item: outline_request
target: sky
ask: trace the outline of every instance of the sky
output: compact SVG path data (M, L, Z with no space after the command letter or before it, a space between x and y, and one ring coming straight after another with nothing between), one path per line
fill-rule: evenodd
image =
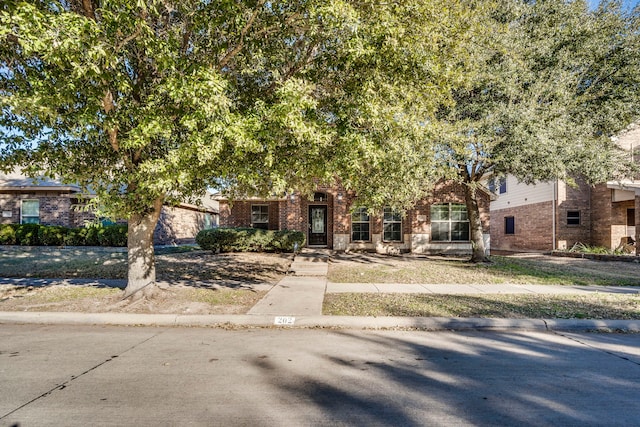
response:
M632 8L637 5L640 1L640 0L623 0L623 4L625 7ZM595 7L599 4L599 0L588 0L591 7Z

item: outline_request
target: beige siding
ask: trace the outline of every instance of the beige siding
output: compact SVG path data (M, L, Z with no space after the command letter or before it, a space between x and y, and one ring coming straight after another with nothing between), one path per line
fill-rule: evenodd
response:
M506 193L498 194L497 200L491 202L491 211L517 207L552 201L553 199L553 183L539 183L535 185L529 185L519 182L514 176L507 176L507 184Z

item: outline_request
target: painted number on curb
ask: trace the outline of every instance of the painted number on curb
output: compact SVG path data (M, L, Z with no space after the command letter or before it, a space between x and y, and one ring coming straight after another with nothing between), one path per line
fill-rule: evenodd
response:
M285 325L290 326L294 325L295 321L295 317L283 316L276 316L275 318L274 325Z

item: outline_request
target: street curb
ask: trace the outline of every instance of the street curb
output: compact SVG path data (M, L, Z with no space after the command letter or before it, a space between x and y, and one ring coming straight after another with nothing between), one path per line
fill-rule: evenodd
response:
M466 318L420 317L367 317L345 316L282 316L260 315L196 315L148 314L92 313L44 312L0 312L0 324L88 325L145 326L219 327L224 328L243 327L298 328L325 328L370 330L401 329L436 331L446 330L451 331L479 330L496 331L565 331L569 332L606 331L640 332L640 320L529 319Z

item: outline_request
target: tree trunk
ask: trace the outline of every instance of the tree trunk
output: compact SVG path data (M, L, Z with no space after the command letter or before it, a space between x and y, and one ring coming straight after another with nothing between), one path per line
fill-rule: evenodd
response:
M476 189L468 183L464 183L465 205L466 205L470 229L470 235L472 250L471 262L479 263L489 261L485 253L485 248L483 236L483 231Z
M156 276L153 239L154 231L160 215L163 199L157 199L154 203L153 211L143 214L138 214L132 215L128 222L128 279L124 297L126 298L136 294L136 296L147 296L152 294L155 284Z

